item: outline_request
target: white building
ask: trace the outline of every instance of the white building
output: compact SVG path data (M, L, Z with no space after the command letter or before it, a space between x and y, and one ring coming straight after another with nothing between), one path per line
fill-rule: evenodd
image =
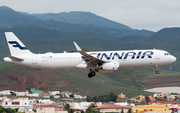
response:
M4 108L19 108L20 110L27 109L32 109L33 106L31 105L29 99L27 98L18 98L20 99L8 100L3 100L2 105Z
M26 96L30 93L28 92L15 92L16 94L16 96Z
M34 93L30 94L27 94L27 96L32 97L39 97L39 93Z
M76 109L85 111L93 102L74 102L69 104L74 107L72 108L75 109ZM98 106L102 105L102 103L100 102L96 103L93 103Z
M55 95L60 94L60 91L52 91L48 93L51 93L51 95Z
M5 96L4 97L0 97L0 100L4 100L8 98Z
M51 99L42 99L44 100L39 99L39 104L47 104L45 105L50 104L48 105L52 104L51 105L55 104L55 102L50 100Z
M11 92L12 91L13 92L15 91L9 90L3 90L5 91L0 91L0 95L11 95L10 91Z
M74 98L79 99L86 99L87 96L83 96L74 94Z

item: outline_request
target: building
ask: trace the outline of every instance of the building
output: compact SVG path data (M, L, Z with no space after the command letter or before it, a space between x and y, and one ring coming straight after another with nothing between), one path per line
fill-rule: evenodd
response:
M55 112L53 113L68 113L68 112L62 109L55 109Z
M157 101L155 102L147 102L151 105L152 104L168 104L175 105L179 105L180 102L174 101L175 102L165 101Z
M152 112L150 113L155 112L158 113L156 112L163 113L169 113L169 105L140 105L136 107L132 107L132 113L137 113L148 112Z
M150 101L154 102L155 101L156 101L155 97L154 99L153 96L148 96ZM140 97L138 102L141 102L146 101L145 97L141 98Z
M166 96L164 92L160 93L157 93L157 98L160 99L164 99L165 95Z
M15 92L16 94L16 96L26 96L30 93L28 92Z
M126 113L127 113L130 108L129 107L121 106L113 104L109 104L111 105L105 105L93 108L93 110L94 110L98 111L102 113L111 112L121 113L121 112L123 108L123 112Z
M0 91L0 95L11 95L10 91L11 92L15 92L11 90L3 90L5 91Z
M119 95L118 96L116 101L119 102L126 102L127 100L127 99L123 93L122 93Z
M11 100L10 99L8 100L3 100L2 102L2 106L5 108L19 108L21 110L28 109L32 109L33 107L33 105L31 105L29 99L27 98L20 98Z
M36 113L55 113L55 105L39 105L37 106L36 107Z

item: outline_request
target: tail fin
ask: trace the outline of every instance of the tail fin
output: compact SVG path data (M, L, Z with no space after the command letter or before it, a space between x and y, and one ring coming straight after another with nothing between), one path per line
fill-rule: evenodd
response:
M16 56L24 54L32 54L25 46L14 34L15 33L9 32L5 32L5 34L8 45L11 55L12 56Z

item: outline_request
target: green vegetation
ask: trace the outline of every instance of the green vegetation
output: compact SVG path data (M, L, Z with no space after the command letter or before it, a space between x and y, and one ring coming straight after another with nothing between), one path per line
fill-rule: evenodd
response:
M90 105L89 106L86 110L85 113L98 113L98 111L95 111L92 109L98 106L93 103Z
M117 96L116 94L115 96L115 94L111 92L111 93L108 94L110 95L105 95L95 96L93 97L87 96L86 100L89 102L100 102L98 101L103 102L110 102L111 101L116 102Z
M16 113L18 110L18 108L13 109L9 108L5 108L1 106L0 107L0 113Z

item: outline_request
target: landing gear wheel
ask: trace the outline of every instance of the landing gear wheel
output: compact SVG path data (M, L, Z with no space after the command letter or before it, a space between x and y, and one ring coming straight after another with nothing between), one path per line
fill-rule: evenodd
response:
M156 71L156 74L159 74L159 71Z
M96 73L93 71L91 71L88 75L89 78L93 78L91 77L95 76Z
M158 67L158 65L155 65L156 70L156 74L159 74Z
M91 73L92 76L95 76L96 73L93 71Z

